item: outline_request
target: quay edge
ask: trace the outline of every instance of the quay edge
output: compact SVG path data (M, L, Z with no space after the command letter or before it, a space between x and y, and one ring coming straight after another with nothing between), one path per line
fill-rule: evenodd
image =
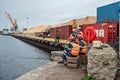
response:
M68 42L67 40L60 40L59 42L55 42L55 39L53 38L44 38L44 39L40 37L31 36L27 36L18 34L11 34L13 35L9 35L23 41L30 44L35 46L48 52L60 50L64 50L65 47L66 49Z

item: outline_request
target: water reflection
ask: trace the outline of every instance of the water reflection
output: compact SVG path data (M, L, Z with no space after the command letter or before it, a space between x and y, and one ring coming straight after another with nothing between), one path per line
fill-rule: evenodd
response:
M4 36L0 35L0 80L16 80L14 79L25 73L29 71L45 64L49 62L49 53L46 52L35 47L21 41L10 36Z

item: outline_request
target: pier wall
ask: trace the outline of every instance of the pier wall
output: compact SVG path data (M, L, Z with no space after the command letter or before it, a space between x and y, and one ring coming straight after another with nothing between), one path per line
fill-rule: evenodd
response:
M63 50L65 45L67 44L60 43L53 41L46 40L44 39L40 39L28 36L15 35L11 35L11 36L21 40L35 46L42 49L46 50L48 52L60 50Z

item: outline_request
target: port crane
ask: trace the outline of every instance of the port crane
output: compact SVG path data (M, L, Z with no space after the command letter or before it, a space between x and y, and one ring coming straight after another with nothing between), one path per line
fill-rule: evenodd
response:
M5 13L7 16L12 25L11 29L10 27L11 31L16 31L18 29L17 20L14 21L16 22L13 21L11 15L9 13L5 12Z

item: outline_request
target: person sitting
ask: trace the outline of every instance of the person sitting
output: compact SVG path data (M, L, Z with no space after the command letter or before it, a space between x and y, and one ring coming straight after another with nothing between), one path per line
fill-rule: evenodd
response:
M79 56L79 45L76 43L75 38L71 37L71 40L69 37L70 43L68 44L68 48L64 50L64 54L62 54L62 61L57 62L59 63L64 63L66 65L67 58L66 57L66 56L71 57L75 57Z
M79 55L86 54L87 50L86 46L86 42L84 40L82 35L80 33L78 36L77 34L76 41L79 45L80 46L80 50L79 53L80 51Z
M77 29L77 34L82 36L83 38L83 31L82 33L81 29Z
M76 29L72 29L72 34L71 34L75 39L77 35L77 33Z

